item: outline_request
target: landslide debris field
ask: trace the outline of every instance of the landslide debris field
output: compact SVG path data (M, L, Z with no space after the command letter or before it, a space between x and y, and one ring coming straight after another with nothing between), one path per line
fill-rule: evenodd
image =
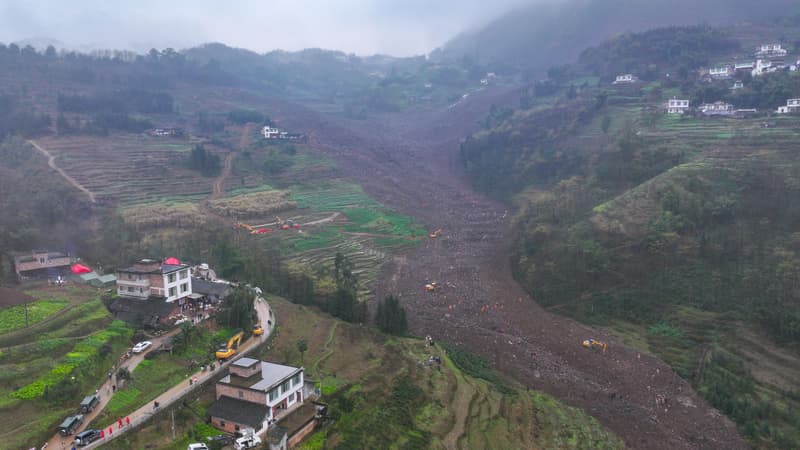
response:
M391 293L399 296L409 315L412 332L465 347L488 358L502 371L569 404L583 408L624 439L632 448L747 448L747 443L740 437L733 423L706 403L691 387L660 360L625 347L604 333L551 313L536 304L512 278L508 255L512 212L504 205L475 192L463 178L458 153L460 140L475 131L489 104L503 104L516 94L498 90L473 96L443 111L381 116L362 121L335 119L295 106L283 105L274 114L286 125L309 134L314 149L336 160L338 165L381 202L419 220L432 230L443 227L443 235L387 262L374 290L380 298ZM610 350L605 354L584 349L580 343L589 337L609 341ZM429 293L423 286L429 281L436 281L439 289ZM664 396L667 404L657 404L656 399Z

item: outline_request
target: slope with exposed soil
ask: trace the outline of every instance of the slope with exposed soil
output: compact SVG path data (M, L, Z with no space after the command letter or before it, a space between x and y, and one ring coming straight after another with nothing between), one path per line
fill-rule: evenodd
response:
M464 346L489 358L499 369L534 388L549 392L568 404L580 406L626 440L632 448L747 448L732 422L711 407L694 392L690 385L659 360L627 348L603 333L548 312L536 304L512 278L509 264L510 214L507 206L474 192L463 178L458 153L459 140L473 132L490 104L514 101L515 92L492 91L473 97L448 110L385 116L359 122L326 117L296 106L282 105L275 115L291 128L307 132L315 148L334 158L375 197L390 206L417 218L432 229L444 227L444 235L387 264L376 291L379 297L391 293L399 296L409 315L412 331ZM606 355L581 348L581 340L592 337L608 340L612 346ZM431 293L424 290L426 280L437 281L441 289ZM665 396L668 404L656 406L656 396Z

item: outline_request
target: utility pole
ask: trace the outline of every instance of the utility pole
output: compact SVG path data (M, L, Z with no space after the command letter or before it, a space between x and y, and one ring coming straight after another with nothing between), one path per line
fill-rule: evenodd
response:
M171 428L172 432L172 436L173 442L175 439L175 431L174 412L174 407L171 411L171 419L172 423Z
M29 324L28 307L28 302L25 302L24 304L25 316L25 327L27 328Z

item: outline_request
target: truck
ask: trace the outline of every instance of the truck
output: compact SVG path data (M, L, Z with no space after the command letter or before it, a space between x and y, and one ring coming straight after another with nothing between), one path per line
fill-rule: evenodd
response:
M250 449L259 447L262 442L261 438L255 433L255 430L249 428L242 431L243 435L235 440L234 445L234 450L239 450Z

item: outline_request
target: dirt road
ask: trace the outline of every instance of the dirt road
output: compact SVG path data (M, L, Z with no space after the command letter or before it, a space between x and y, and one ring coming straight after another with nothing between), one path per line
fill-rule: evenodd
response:
M386 265L375 290L378 299L390 293L398 296L408 313L412 332L463 346L488 358L496 367L530 387L547 392L565 403L583 408L624 439L629 447L645 449L719 448L748 448L747 443L739 436L733 423L700 398L689 384L658 359L625 347L604 333L544 310L512 279L509 260L511 240L511 215L507 206L473 191L463 176L459 155L459 141L478 129L478 124L492 104L510 104L520 97L512 91L490 91L475 95L446 110L387 115L363 121L352 121L326 116L292 105L281 105L273 115L289 128L311 135L311 145L334 159L345 172L364 186L366 191L388 205L416 218L431 229L444 228L443 236L427 241L407 255L399 256ZM581 341L590 337L609 340L612 348L606 355L582 348ZM424 288L425 279L437 281L442 288L430 294ZM667 405L656 405L656 395L667 397Z
M48 158L48 166L55 170L71 185L86 194L92 203L96 203L95 194L79 183L62 169L55 164L55 156L32 140L27 141L38 151Z

